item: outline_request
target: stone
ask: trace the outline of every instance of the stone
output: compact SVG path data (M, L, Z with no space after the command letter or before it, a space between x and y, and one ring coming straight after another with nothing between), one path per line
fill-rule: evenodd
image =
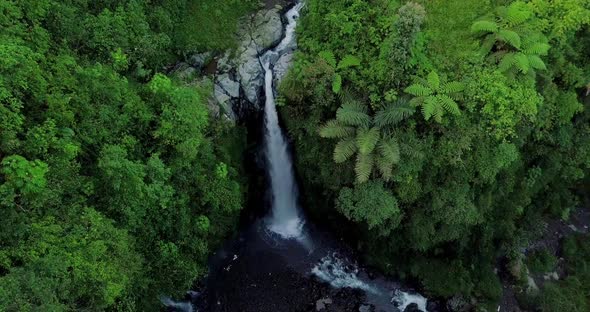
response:
M266 11L263 10L256 13L250 25L250 36L260 50L265 50L279 43L283 35L284 28L282 23L280 11L281 11L280 7L276 7Z
M281 56L275 64L274 70L275 72L275 81L277 85L280 84L280 83L286 74L293 60L293 53L286 53Z
M327 297L328 298L323 298L316 301L316 311L321 311L325 309L327 305L332 304L332 302L333 302L331 298Z
M206 53L201 53L190 56L187 61L189 65L199 70L201 70L211 59L213 54L210 52L204 52Z
M231 79L228 73L224 74L220 75L216 78L217 82L217 83L228 95L233 98L238 98L240 94L239 92L240 90L240 85L238 82Z
M543 276L544 280L559 280L559 274L556 272L551 272L549 273L548 273Z
M532 277L531 276L527 276L527 292L530 294L538 293L539 289L536 283Z
M410 303L404 310L404 312L422 312L419 308L417 304L415 303Z
M259 58L253 58L241 64L238 68L238 74L240 78L240 83L247 99L250 103L254 104L258 104L258 97L263 84L264 77L263 73L263 69L258 59Z
M359 312L371 312L371 305L361 305L359 308Z

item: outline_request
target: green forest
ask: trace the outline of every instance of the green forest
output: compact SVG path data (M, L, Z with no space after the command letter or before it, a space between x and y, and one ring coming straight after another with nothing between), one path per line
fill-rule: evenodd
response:
M579 208L586 209L590 180L590 0L306 0L296 32L298 47L293 64L279 86L281 120L293 145L295 166L301 184L303 205L308 214L347 238L367 263L388 275L419 284L425 296L441 298L461 297L474 304L474 311L497 311L506 278L519 291L516 296L523 311L590 312L590 242L583 232L563 239L558 250L524 251L542 235L543 225L552 220L568 221ZM208 107L212 84L194 84L170 73L170 67L197 52L233 50L237 45L235 34L239 20L264 5L252 0L74 0L0 0L0 311L160 311L159 295L180 295L207 274L207 260L226 238L234 236L247 204L250 179L244 161L248 131L243 124L216 117ZM566 274L532 292L526 285L529 274L553 272L558 261ZM509 276L500 280L495 268L502 260Z

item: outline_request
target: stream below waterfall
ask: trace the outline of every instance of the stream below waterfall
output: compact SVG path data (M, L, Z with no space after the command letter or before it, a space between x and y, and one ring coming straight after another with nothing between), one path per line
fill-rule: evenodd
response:
M299 193L294 173L288 142L280 126L275 104L274 65L283 54L290 53L296 48L295 29L302 3L297 3L285 13L284 37L277 46L259 56L260 63L265 71L265 98L263 131L264 135L264 147L263 151L269 188L266 203L270 208L266 216L259 218L241 231L236 239L229 241L211 257L208 277L203 282L202 292L188 291L186 301L176 301L163 297L162 302L169 310L186 311L384 311L426 311L427 300L423 296L407 290L395 281L370 273L355 262L348 246L325 231L307 221L298 200ZM264 197L264 190L258 196Z

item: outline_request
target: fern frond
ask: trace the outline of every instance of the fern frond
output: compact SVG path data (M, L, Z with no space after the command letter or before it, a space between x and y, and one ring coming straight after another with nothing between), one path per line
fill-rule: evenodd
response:
M456 93L461 92L464 90L464 84L460 82L454 81L453 82L449 82L443 85L442 90L441 88L441 93L448 94Z
M384 160L393 164L397 164L400 160L400 149L398 144L396 140L390 138L386 139L380 141L379 146L379 150L380 154Z
M336 68L336 59L334 53L331 51L327 51L321 51L318 55L330 65L331 67Z
M460 114L460 110L457 103L451 98L449 96L440 94L437 98L438 101L444 109L444 110L453 115L458 115Z
M524 51L526 54L533 55L547 55L548 52L551 46L549 44L537 42L535 43L534 43L529 46L525 47Z
M501 17L504 19L512 26L519 25L523 23L531 17L532 13L527 7L518 2L514 2L509 6L507 8L504 15Z
M356 139L358 149L360 154L367 155L373 152L380 137L380 131L378 127L374 127L370 129L362 129L358 131Z
M393 126L414 114L415 108L408 103L408 102L404 100L400 100L396 102L389 105L383 109L377 112L374 118L375 124L380 127Z
M499 65L499 69L501 72L505 72L509 70L513 67L515 66L515 62L516 62L514 53L506 53L502 58L500 61Z
M342 124L336 120L330 120L320 127L319 132L320 136L324 138L344 138L353 136L355 132L355 128L347 126Z
M474 33L487 32L496 33L498 30L498 24L492 21L483 20L481 21L477 21L473 23L471 27L471 31Z
M440 78L438 74L434 71L432 71L428 74L427 78L428 86L429 86L431 90L438 90L438 89L440 86Z
M361 62L360 59L355 56L351 55L346 55L338 64L337 68L340 69L344 69L350 67L356 66L360 66Z
M371 154L365 155L359 153L357 156L357 159L355 167L356 178L358 183L363 183L368 181L370 177L373 168L374 162L374 155Z
M386 160L382 157L375 157L375 160L376 166L382 178L386 181L390 181L393 175L393 163Z
M361 127L368 127L371 122L371 117L367 113L367 108L364 104L357 101L348 101L339 108L336 113L336 119L341 123L347 125Z
M355 154L357 150L356 139L354 138L347 138L338 142L335 147L333 154L333 158L336 163L343 163Z
M535 55L528 55L528 61L530 65L531 68L538 70L546 70L547 68L544 62L539 56Z
M515 63L514 63L516 67L520 72L524 74L528 73L529 69L530 69L529 60L527 56L525 54L521 53L517 53L514 57Z
M342 77L340 74L336 73L334 76L332 84L332 91L337 94L340 92L342 85Z
M439 106L437 106L433 114L433 116L435 120L437 123L441 123L442 121L442 117L444 114L444 110L440 104Z
M432 90L429 88L423 85L419 84L413 84L406 88L404 91L409 94L420 97L428 96L432 94Z
M425 98L423 103L422 104L422 113L425 120L429 120L434 114L437 108L438 104L438 102L434 96L430 96Z
M505 42L509 44L513 47L519 49L520 49L521 45L521 39L519 34L513 31L509 30L500 30L497 35L500 40Z

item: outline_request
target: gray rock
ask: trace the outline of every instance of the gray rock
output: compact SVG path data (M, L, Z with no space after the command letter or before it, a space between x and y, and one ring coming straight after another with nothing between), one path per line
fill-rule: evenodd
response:
M218 117L221 111L227 118L231 120L235 120L235 116L233 112L231 98L221 86L215 84L214 91L214 98L217 105L216 112Z
M274 71L275 69L275 80L277 85L280 83L286 74L293 60L293 53L286 53L281 56L275 64Z
M245 62L241 64L238 68L238 75L240 78L240 83L247 99L250 103L257 104L259 92L263 85L264 73L263 69L258 59L259 58L252 58Z
M551 272L549 273L548 273L543 276L544 280L559 280L559 274L556 272Z
M532 277L531 276L527 276L527 292L530 294L538 293L539 289L536 283Z
M228 73L226 73L217 77L217 83L229 96L233 98L237 98L239 97L240 85L238 82L231 79Z
M210 52L204 52L206 53L201 53L193 55L188 59L188 64L197 69L200 70L210 61L212 57L212 53Z
M359 308L359 312L371 312L371 306L369 305L361 305Z
M250 34L252 39L261 51L279 43L284 31L280 13L280 7L276 7L267 11L262 10L256 13L250 25Z
M327 308L326 307L326 306L333 303L332 299L330 298L323 298L316 301L316 311L321 311Z

